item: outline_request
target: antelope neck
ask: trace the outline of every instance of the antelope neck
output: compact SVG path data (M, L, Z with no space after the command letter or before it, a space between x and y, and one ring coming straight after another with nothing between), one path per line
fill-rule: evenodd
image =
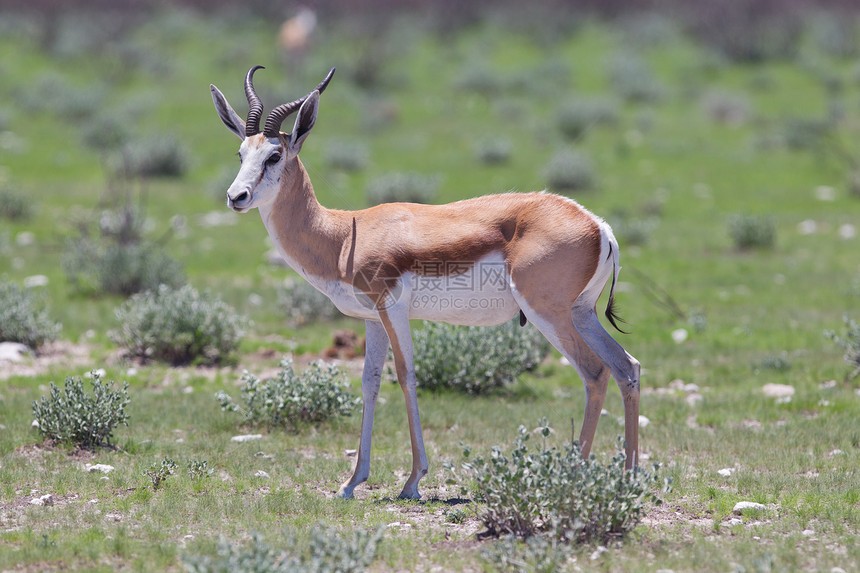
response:
M287 166L289 170L298 170L295 174L283 175L283 183L278 195L272 203L260 209L262 220L275 246L293 269L311 282L337 280L338 258L342 244L349 235L349 224L339 211L328 210L320 204L316 198L307 172L299 159L295 157L295 162Z

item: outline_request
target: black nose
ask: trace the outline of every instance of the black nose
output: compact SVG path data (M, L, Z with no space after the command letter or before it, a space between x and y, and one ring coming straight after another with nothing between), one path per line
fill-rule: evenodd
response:
M243 191L242 193L238 195L234 198L231 200L235 203L238 203L243 202L249 198L249 194L247 191Z

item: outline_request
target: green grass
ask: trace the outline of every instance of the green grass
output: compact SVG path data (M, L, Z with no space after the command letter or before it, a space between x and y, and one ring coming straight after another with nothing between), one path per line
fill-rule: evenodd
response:
M216 390L234 391L243 368L259 374L291 352L306 360L330 346L333 329L364 327L351 319L291 329L277 306L276 286L289 272L264 262L268 242L257 214L241 216L229 227L202 227L199 216L226 207L208 188L225 166L236 166L237 142L215 115L207 88L214 82L243 114L242 76L251 64L266 64L256 81L268 109L314 85L333 64L339 68L302 155L322 204L335 208L363 208L366 182L393 171L438 175L440 202L500 191L542 189L544 166L557 151L571 145L552 122L567 97L612 97L608 64L625 49L623 34L610 25L586 21L572 35L550 41L489 23L466 27L444 38L408 19L381 35L383 82L371 92L348 81L356 66L358 40L345 23L328 22L300 72L285 74L273 47L272 26L249 19L227 24L215 17L163 15L133 28L124 46L140 50L143 64L123 65L111 49L51 56L20 30L0 31L0 110L11 110L6 128L23 143L0 154L0 173L34 200L32 220L0 222L0 273L15 281L40 273L50 278L43 292L65 340L87 345L85 365L61 359L35 374L0 379L0 569L179 570L182 553L213 553L219 535L237 540L258 530L274 548L287 540L284 527L307 533L319 522L347 529L400 522L385 532L373 570L480 569L482 544L473 539L478 524L441 466L460 461L460 441L482 451L510 442L518 425L534 426L543 415L555 423L555 440L568 439L571 416L580 425L585 394L575 372L554 356L511 388L478 398L448 393L422 393L419 399L431 472L422 482L423 503L394 502L412 463L403 397L398 385L384 383L375 422L371 478L349 503L332 496L352 471L360 417L332 421L301 433L241 427L214 400ZM858 240L838 237L840 225L860 225L860 203L846 191L846 167L825 154L760 144L791 117L826 117L829 95L813 69L794 61L747 66L716 64L706 50L682 37L639 50L665 90L656 103L620 105L617 123L590 130L574 147L592 156L598 186L576 198L601 216L623 209L636 214L660 203L656 226L643 246L622 247L620 308L633 333L619 339L644 365L641 411L652 422L640 432L642 451L674 478L674 489L627 541L591 560L592 547L576 549L577 565L598 570L823 570L860 568L856 539L860 525L860 402L839 349L822 332L841 329L844 312L860 318ZM48 71L77 88L101 84L108 109L141 108L131 126L144 133L174 133L190 150L193 164L185 179L140 182L154 236L165 234L174 215L187 218L187 231L166 241L169 253L184 263L191 285L209 290L255 321L235 367L200 369L124 364L109 336L121 298L76 295L59 266L64 240L74 232L74 217L98 211L108 184L98 156L79 143L82 124L48 110L28 112L23 95ZM47 385L105 365L108 379L130 382L130 425L114 434L121 451L98 450L93 456L43 446L31 426L31 402L46 393ZM856 62L815 54L823 67L843 78L847 117L835 127L837 137L856 147L860 140ZM737 213L774 217L777 241L772 249L735 251L728 222ZM712 88L746 95L753 118L738 127L716 124L705 113L700 97ZM341 174L325 167L326 144L346 139L364 142L370 155L366 169ZM610 456L623 424L620 394L611 388L593 452ZM500 135L514 143L509 163L484 165L474 157L474 141ZM654 303L640 272L655 282L685 311L696 309L707 321L703 331ZM492 96L453 88L459 77L478 64L495 74L502 88ZM180 468L155 492L143 471L168 455ZM682 393L657 392L676 378L699 385L703 401L688 406ZM769 382L793 385L797 392L787 405L762 396L760 388ZM739 500L763 502L769 510L742 515L743 525L725 525ZM189 459L207 460L213 476L193 483L184 471ZM86 462L116 466L106 481L81 469ZM54 507L31 507L32 490L55 495ZM818 201L814 189L822 184L836 188L835 201ZM261 431L259 442L231 443L230 436ZM797 225L808 218L818 222L818 233L803 235ZM790 368L760 367L783 352ZM687 328L685 343L673 343L671 331ZM465 511L464 524L448 524L448 514ZM34 233L34 244L17 244L22 232ZM391 110L394 120L379 120L380 107ZM555 61L556 75L539 74ZM730 478L715 472L733 466ZM262 468L271 479L253 477Z

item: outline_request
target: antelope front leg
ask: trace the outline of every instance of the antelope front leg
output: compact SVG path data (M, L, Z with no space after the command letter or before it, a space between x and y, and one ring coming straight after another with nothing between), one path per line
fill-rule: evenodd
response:
M418 490L418 482L428 471L428 463L423 440L417 401L417 379L414 372L412 340L406 306L399 308L393 307L388 310L380 310L380 317L388 335L393 352L398 380L405 397L412 449L412 471L398 498L404 499L420 499L420 494Z
M348 499L352 498L354 488L368 479L369 475L372 430L374 414L380 387L381 375L388 348L388 337L381 323L368 320L366 324L366 341L365 360L362 378L362 386L363 408L361 434L356 465L352 477L342 484L337 494L341 498Z

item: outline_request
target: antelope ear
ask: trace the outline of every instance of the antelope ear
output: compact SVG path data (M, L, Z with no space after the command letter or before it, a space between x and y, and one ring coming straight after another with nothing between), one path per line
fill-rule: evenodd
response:
M306 99L299 110L296 119L293 130L289 137L289 156L292 157L298 155L303 143L316 121L320 94L315 89Z
M241 139L245 140L245 123L239 115L235 112L219 89L215 85L210 85L210 89L216 110L223 123L235 134Z

